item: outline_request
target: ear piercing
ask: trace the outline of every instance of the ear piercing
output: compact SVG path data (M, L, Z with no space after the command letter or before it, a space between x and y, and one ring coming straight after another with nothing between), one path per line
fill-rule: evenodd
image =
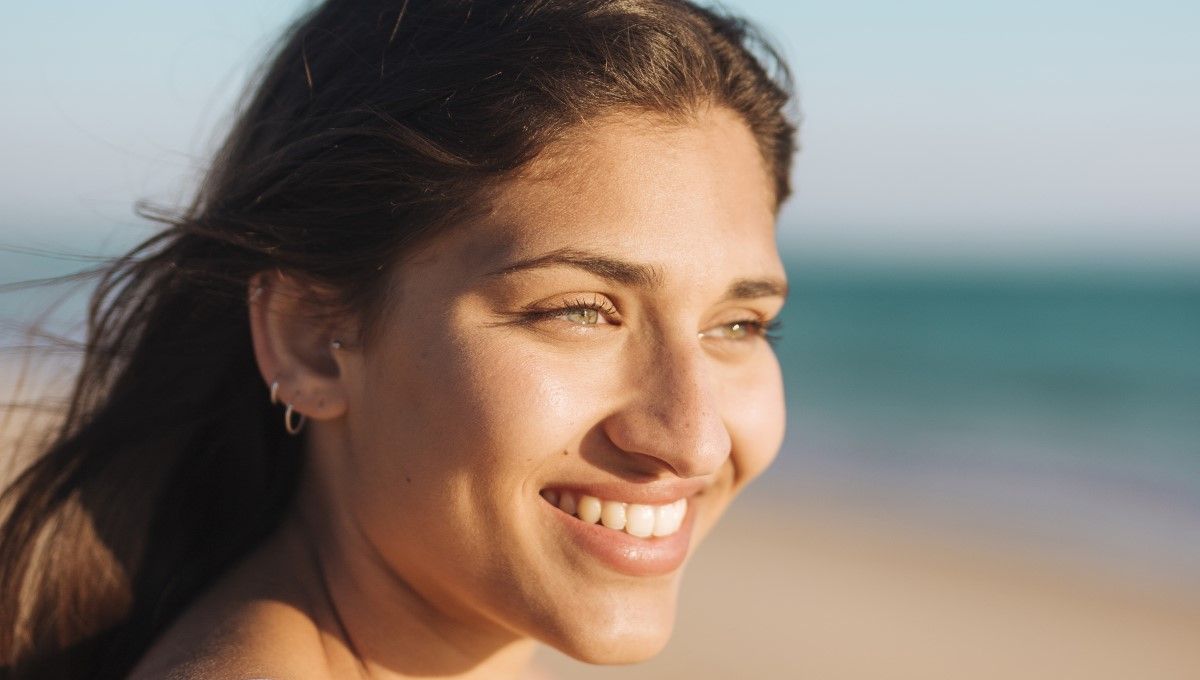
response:
M285 431L292 436L299 434L302 430L306 421L306 415L296 412L292 403L286 403L284 418ZM278 394L279 384L277 380L272 382L270 389L270 400L272 404L279 404Z
M306 416L296 411L292 403L288 402L285 405L284 421L285 431L291 435L298 435L302 430L306 422ZM279 404L279 380L271 382L269 395L271 404ZM333 339L330 343L330 347L334 350L341 350L345 344L339 339ZM252 296L256 295L263 288L259 287Z
M288 434L295 436L301 432L306 421L306 416L295 412L292 404L287 403L284 418L285 429ZM298 415L298 419L294 421L292 417Z

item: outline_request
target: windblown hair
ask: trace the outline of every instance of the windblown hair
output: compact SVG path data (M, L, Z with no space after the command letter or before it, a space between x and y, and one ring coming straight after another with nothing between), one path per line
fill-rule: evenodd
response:
M207 586L277 526L293 494L303 460L303 438L284 435L279 408L271 405L253 356L247 306L247 284L256 273L279 269L336 292L329 304L362 319L360 343L369 343L386 276L415 246L478 209L486 193L589 118L613 112L644 113L683 123L705 107L723 106L737 113L752 132L774 183L777 204L787 196L795 136L788 71L771 47L739 19L680 0L329 0L312 9L288 30L256 82L191 206L176 216L156 215L164 229L106 267L91 300L83 361L61 423L50 444L3 492L0 507L0 675L15 678L56 677L118 678L125 676L158 634Z

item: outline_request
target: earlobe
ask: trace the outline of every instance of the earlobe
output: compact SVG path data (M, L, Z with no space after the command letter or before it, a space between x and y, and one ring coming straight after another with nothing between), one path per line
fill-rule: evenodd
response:
M322 301L328 298L306 281L272 269L256 275L249 280L247 303L254 354L263 380L271 386L272 400L288 407L289 432L302 426L303 419L320 420L336 419L345 413L347 400L342 363L348 359L343 339L349 330L325 310Z

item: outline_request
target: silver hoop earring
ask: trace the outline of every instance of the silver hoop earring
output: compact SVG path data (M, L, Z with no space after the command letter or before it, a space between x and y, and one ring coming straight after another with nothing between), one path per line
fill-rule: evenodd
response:
M287 433L294 436L300 433L305 425L306 419L305 414L297 414L294 409L292 404L286 404L286 410L284 416L285 429ZM293 415L298 415L298 419L293 423Z
M273 405L279 403L278 399L279 381L273 381L270 387L270 401Z

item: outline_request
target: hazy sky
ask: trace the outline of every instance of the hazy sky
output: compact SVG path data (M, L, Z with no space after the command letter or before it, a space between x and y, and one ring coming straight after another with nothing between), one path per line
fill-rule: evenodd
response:
M785 241L819 253L937 255L1200 259L1200 4L1193 1L1087 2L1069 0L806 2L742 0L725 3L764 25L793 62L805 118L796 175L798 192L781 222ZM276 0L248 0L9 3L0 13L0 228L3 240L51 242L68 234L129 229L132 203L141 197L174 204L186 198L247 75L278 31L305 3Z

